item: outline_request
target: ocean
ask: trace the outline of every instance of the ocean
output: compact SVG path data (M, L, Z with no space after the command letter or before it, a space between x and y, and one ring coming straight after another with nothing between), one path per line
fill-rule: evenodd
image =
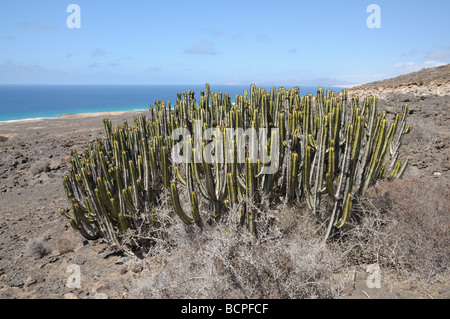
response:
M171 101L173 106L176 101L177 93L182 93L192 89L195 93L195 97L199 100L200 92L205 89L205 85L0 85L0 122L44 118L54 118L67 113L86 113L101 112L146 110L157 101ZM216 92L229 93L233 103L237 94L241 95L246 90L250 90L250 86L236 85L216 85L210 84L210 90ZM300 87L301 97L309 93L316 94L318 87ZM338 92L345 88L329 88ZM271 86L261 86L270 91ZM284 86L288 89L293 86Z

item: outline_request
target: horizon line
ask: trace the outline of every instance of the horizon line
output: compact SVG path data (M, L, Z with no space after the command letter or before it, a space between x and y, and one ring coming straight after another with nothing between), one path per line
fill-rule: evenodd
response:
M218 86L249 86L253 85L263 87L263 86L284 87L315 87L344 88L349 88L355 86L361 85L367 83L363 83L344 85L313 85L291 84L259 84L255 83L243 84L226 84L220 83L204 82L206 83L185 84L181 83L181 84L126 84L104 84L96 83L82 84L76 83L72 84L66 83L57 83L59 84L51 83L0 83L0 86L190 86L188 85L197 86L201 85L205 86L207 84Z

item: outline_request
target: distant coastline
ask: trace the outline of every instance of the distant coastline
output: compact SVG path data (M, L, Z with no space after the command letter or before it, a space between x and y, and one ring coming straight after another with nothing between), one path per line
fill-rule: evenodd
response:
M16 122L31 121L44 120L55 119L59 117L37 117L35 118L28 118L20 119L6 120L0 121L0 123L12 123Z
M107 112L142 111L148 110L150 105L154 105L155 101L169 101L175 106L177 94L193 90L198 101L200 92L205 89L205 85L91 85L0 85L0 122L26 121L42 119L51 119L70 114L77 114ZM217 85L211 84L211 91L216 92L228 93L233 103L236 95L242 95L245 90L250 90L250 85ZM299 86L301 96L311 93L316 94L318 86ZM326 90L330 89L337 92L341 91L345 87L322 87ZM268 85L256 86L269 90L273 86ZM282 86L272 85L277 88ZM295 87L291 85L285 88Z

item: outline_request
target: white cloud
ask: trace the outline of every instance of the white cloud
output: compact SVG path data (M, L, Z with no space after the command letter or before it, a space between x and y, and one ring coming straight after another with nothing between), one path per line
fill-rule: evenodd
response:
M341 78L348 79L352 79L356 78L360 79L365 78L367 79L368 78L372 79L377 78L381 78L387 76L386 74L382 73L378 73L376 74L357 74L343 75L338 77L340 80Z
M447 53L443 50L438 51L432 52L426 55L425 58L434 59L442 60L449 59L450 59L450 54Z
M220 37L224 35L223 32L215 28L204 28L203 27L202 32L207 33L213 36L214 37Z
M10 72L11 73L32 74L38 74L43 73L48 71L49 70L41 66L34 64L29 64L17 63L14 61L9 59L4 62L5 63L0 63L0 70L2 73L6 73Z
M416 63L412 62L405 62L403 63L397 63L392 66L395 68L407 68L416 67L417 65Z
M216 55L217 53L215 49L215 46L213 42L205 40L197 40L191 49L187 49L183 52L186 54L195 55Z
M260 33L255 35L255 39L258 41L263 42L269 41L269 37L268 34L264 33Z
M233 34L232 33L231 40L235 41L241 39L243 37L244 33L242 31L238 31L240 32L237 32Z
M403 62L394 64L393 67L399 69L410 72L418 71L424 68L432 68L442 66L448 64L443 62L428 60L422 63L410 62Z
M417 50L413 49L415 50L411 50L407 52L402 53L401 56L404 57L408 57L420 54L422 53L421 51Z
M145 72L151 73L158 72L162 70L162 68L158 67L150 67L146 69L145 68Z
M105 51L101 49L98 48L90 55L94 57L104 56L106 55L106 51Z
M52 21L39 21L37 22L32 23L26 22L24 22L17 24L21 27L25 29L40 31L48 31L62 29L62 27L58 24Z
M95 62L93 63L88 65L87 67L91 69L104 68L102 67L108 66L113 67L117 67L121 66L121 64L116 62L104 63Z
M46 79L52 79L63 76L63 77L68 76L66 72L62 70L47 67L42 65L36 64L31 64L19 62L9 59L4 61L0 61L0 83L6 84L23 83L37 83L41 84L45 83Z
M16 41L17 39L16 37L12 36L0 36L0 39L10 41Z
M105 64L96 62L95 63L89 64L88 67L89 68L93 69L98 68L103 66Z
M425 62L424 63L424 67L425 67L429 68L442 66L448 64L446 63L435 61L427 61Z

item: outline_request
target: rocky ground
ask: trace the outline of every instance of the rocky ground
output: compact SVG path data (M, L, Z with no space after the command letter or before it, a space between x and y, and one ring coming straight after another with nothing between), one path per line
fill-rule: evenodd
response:
M69 226L58 210L69 207L62 187L62 176L67 173L71 150L84 151L88 142L94 140L102 135L102 115L84 117L67 115L58 119L20 122L0 124L1 135L9 137L8 141L0 143L0 298L76 298L93 298L105 292L109 298L125 298L134 277L138 276L141 269L138 263L114 254L102 240L87 242ZM66 283L71 273L69 265L80 265L81 281L80 288L72 287ZM136 112L118 115L108 114L108 118L119 124L125 118L131 121Z
M57 119L0 123L0 135L8 137L8 141L0 141L0 298L135 298L134 288L148 271L149 260L121 256L113 252L102 240L86 241L68 225L67 220L59 213L59 209L68 207L62 184L62 178L69 168L70 150L85 151L88 142L103 135L102 114L86 116L67 115ZM448 190L450 183L450 101L449 65L431 70L422 77L420 73L401 78L354 88L348 93L363 96L376 93L380 96L380 106L392 115L400 110L403 103L410 105L409 123L413 124L413 130L405 139L402 157L411 159L407 175L424 179L433 179ZM394 270L386 271L381 289L368 289L366 283L365 265L350 270L354 273L354 281L342 294L341 298L450 298L449 278L444 278L432 289L423 289L413 282L406 283L399 280ZM119 124L126 117L129 121L140 112L109 113L108 116L114 124ZM79 287L66 280L73 278L74 269L80 271L81 281Z
M436 68L428 69L386 80L370 83L349 89L350 96L356 95L360 96L377 95L380 99L380 107L386 109L388 113L393 115L401 110L401 106L406 103L409 107L409 123L413 125L413 130L411 134L406 136L402 153L404 157L409 157L414 168L412 172L421 176L441 176L448 181L450 165L450 64Z

